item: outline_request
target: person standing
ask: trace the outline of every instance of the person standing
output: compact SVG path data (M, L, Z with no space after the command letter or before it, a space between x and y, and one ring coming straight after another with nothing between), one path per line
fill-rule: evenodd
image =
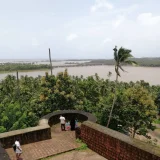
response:
M16 151L16 156L17 160L19 160L22 153L22 149L20 145L19 138L17 138L15 142L16 148L15 153Z
M71 122L70 120L71 131L74 131L75 130L76 120L75 122L75 117L72 117Z
M65 131L65 117L64 117L61 115L59 119L60 119L61 126L61 130L64 131Z

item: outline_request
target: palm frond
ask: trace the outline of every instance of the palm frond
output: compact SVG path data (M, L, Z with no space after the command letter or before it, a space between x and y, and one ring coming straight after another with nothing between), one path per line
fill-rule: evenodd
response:
M123 62L127 59L133 57L131 54L131 50L123 48L124 47L121 47L118 52L118 54L119 62Z
M124 72L126 72L122 67L121 65L117 66Z
M138 63L134 61L130 60L127 60L123 62L127 64L138 65Z

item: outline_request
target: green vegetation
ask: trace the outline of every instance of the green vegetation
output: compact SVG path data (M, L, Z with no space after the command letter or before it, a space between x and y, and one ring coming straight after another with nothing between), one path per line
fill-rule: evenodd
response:
M78 139L76 139L76 142L80 144L80 147L76 148L75 150L81 151L79 150L84 150L88 149L87 144L83 143L82 140Z
M74 76L69 76L67 70L63 71L56 76L52 75L53 76L47 74L43 77L39 77L35 78L31 77L23 76L17 81L15 76L8 75L7 77L0 82L0 132L10 131L12 130L24 128L37 125L39 118L49 113L57 110L70 109L76 109L81 110L92 113L97 116L99 124L106 126L111 108L114 96L114 90L116 83L107 79L106 80L102 79L96 74L87 78L80 77ZM157 96L160 91L160 86L151 86L147 83L143 81L139 81L135 83L117 82L117 96L114 108L112 113L112 117L109 127L115 130L125 133L131 132L131 128L135 132L139 134L146 135L148 128L154 129L152 123L156 118L157 112L158 114L157 106L159 102L155 103L154 102Z
M34 64L30 63L2 63L4 64L0 63L0 72L4 71L8 71L8 72L20 70L22 71L25 70L33 70L46 69L50 69L50 65L45 64L41 64L37 65L33 63Z
M95 76L90 76L86 78L74 76L69 76L67 70L63 72L58 73L57 76L47 74L43 77L32 78L34 77L23 76L17 80L15 76L8 75L4 80L0 81L0 133L13 130L20 129L37 125L39 119L43 116L54 111L68 109L73 109L82 110L94 114L98 119L98 123L108 127L126 134L130 134L134 137L136 133L142 135L147 136L148 129L154 130L153 122L157 122L156 117L160 109L160 86L151 86L147 83L143 81L132 82L128 83L124 82L118 82L118 78L120 74L119 70L124 71L121 65L124 63L131 64L136 64L136 62L128 58L132 57L131 50L125 49L121 47L120 49L114 48L115 69L116 75L116 81L110 81L110 79L103 80L96 73ZM31 69L40 69L36 67L50 68L49 65L19 64L1 64L0 71L4 70L9 71ZM87 148L86 144L82 144L79 150ZM108 73L108 79L111 75L111 72Z
M160 124L160 118L155 120L154 121L155 124Z
M17 129L22 128L24 128L37 125L38 119L37 115L36 114L33 110L35 106L34 105L34 101L39 98L37 94L40 90L40 79L36 78L28 77L21 77L21 78L18 84L17 81L15 77L10 75L0 82L0 126L0 132L8 131Z

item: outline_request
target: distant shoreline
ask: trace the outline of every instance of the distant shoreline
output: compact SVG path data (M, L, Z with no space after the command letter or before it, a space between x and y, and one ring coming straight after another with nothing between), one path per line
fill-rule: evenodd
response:
M75 65L75 64L73 65L67 65L53 66L52 70L53 69L54 71L54 68L62 68L66 69L64 68L77 67L89 67L96 66L94 67L99 66L113 66L114 68L114 65L110 64L111 65L105 64L81 64ZM21 72L23 73L24 72L29 72L44 71L50 71L50 69L48 68L38 68L36 69L30 69L30 70L28 69L24 70L20 70L6 71L0 71L0 74L13 73L18 72L16 71ZM124 67L137 67L152 68L160 68L160 66L141 66L137 65L137 66L128 65L124 65Z
M18 72L31 72L34 71L32 72L39 71L48 71L50 69L33 69L35 70L31 69L33 70L18 70ZM0 74L13 73L17 72L17 70L13 71L0 71Z
M83 65L83 66L76 67L75 65L74 67L68 66L62 66L55 68L53 68L52 72L55 76L59 73L64 71L66 69L68 70L68 74L71 76L76 76L80 77L82 76L85 78L89 76L95 76L96 72L101 79L107 79L109 78L110 80L114 81L116 76L115 72L115 68L114 65L105 65L87 66ZM127 72L121 72L121 77L118 79L121 81L128 82L132 81L134 82L138 81L143 80L151 85L160 85L160 75L157 73L160 73L160 67L148 67L136 66L138 67L130 66L124 66L124 70ZM27 76L35 78L39 76L45 76L46 71L50 76L51 70L49 69L39 69L35 70L31 69L33 70L26 70L20 71L19 69L19 77L23 76ZM7 75L11 75L16 76L16 71L12 71L14 72L1 72L0 76L0 80L3 80ZM108 77L108 73L110 72L113 74L109 77Z

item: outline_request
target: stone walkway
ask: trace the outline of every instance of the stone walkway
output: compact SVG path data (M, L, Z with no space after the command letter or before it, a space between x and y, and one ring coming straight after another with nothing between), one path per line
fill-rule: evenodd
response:
M87 150L81 151L73 151L65 153L64 153L60 155L55 156L48 159L46 160L108 160L103 157L92 151L88 149Z
M22 145L23 153L21 156L23 159L24 160L35 160L47 157L53 155L54 155L65 152L73 150L78 147L78 145L75 140L75 132L73 131L61 131L59 125L52 127L52 139L43 141L35 142L37 143L32 143L24 145ZM15 154L12 148L8 148L10 149L6 149L6 150L9 155L11 159L12 160L16 160L15 155Z

